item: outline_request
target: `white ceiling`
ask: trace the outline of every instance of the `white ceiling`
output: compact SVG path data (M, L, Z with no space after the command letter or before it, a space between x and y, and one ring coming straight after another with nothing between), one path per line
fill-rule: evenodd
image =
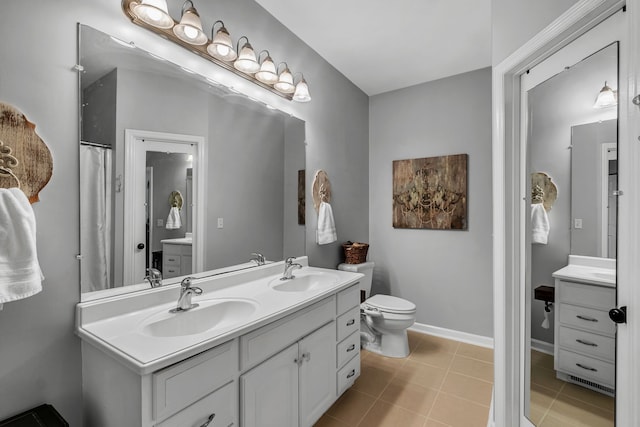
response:
M291 0L255 0L263 7L368 95L373 95L485 67L491 66L491 0L355 0L329 0L313 1Z

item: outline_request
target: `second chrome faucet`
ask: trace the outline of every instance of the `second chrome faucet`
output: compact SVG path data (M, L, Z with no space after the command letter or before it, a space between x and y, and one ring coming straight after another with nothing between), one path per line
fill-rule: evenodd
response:
M193 277L187 277L182 280L181 284L180 293L176 308L170 310L170 312L177 313L190 310L198 306L198 304L192 304L191 299L193 294L197 295L201 295L204 291L198 287L192 286L192 280L196 279Z
M295 258L296 257L290 257L286 259L284 267L284 271L283 275L280 279L281 281L294 279L293 271L296 269L300 269L303 267L301 264L293 262Z

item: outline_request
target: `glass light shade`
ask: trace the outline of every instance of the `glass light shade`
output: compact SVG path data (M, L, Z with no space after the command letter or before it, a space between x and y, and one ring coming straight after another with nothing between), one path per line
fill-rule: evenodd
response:
M172 28L175 22L168 13L168 9L166 0L143 0L140 2L132 2L130 5L131 12L140 20L154 27L166 29Z
M260 81L265 84L272 85L278 81L278 77L275 65L270 56L267 56L263 61L260 67L260 69L255 75L256 79Z
M208 40L207 35L203 32L200 18L194 7L189 7L183 14L180 23L173 27L173 32L180 40L193 45L204 45Z
M596 108L602 108L611 107L617 105L617 98L615 92L608 86L606 81L604 86L599 93L593 107Z
M208 53L215 58L228 62L235 60L238 57L235 51L229 34L224 26L218 30L213 38L212 43L207 46Z
M295 87L293 81L293 76L287 67L280 74L278 80L274 85L275 89L283 93L287 93L287 94L295 92Z
M238 57L234 63L234 67L238 70L244 73L249 74L254 74L260 70L260 65L257 61L255 54L250 44L246 42L240 51Z
M295 92L293 96L293 100L299 102L309 102L311 99L308 86L305 80L301 78L301 81L297 84L295 88Z

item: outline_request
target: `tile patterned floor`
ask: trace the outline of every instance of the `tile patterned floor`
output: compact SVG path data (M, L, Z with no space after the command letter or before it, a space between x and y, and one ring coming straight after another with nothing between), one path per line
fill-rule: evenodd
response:
M352 388L346 391L317 423L316 427L479 427L486 427L491 398L493 379L493 350L409 331L410 356L405 359L386 358L363 350L361 357L361 375Z
M553 356L533 350L531 356L531 395L530 418L537 427L571 427L575 426L592 427L614 427L614 413L615 403L613 398L586 388L557 379L554 369Z

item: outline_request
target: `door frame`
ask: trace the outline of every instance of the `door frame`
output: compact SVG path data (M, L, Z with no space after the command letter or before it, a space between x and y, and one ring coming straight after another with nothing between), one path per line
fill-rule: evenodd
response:
M204 267L205 251L204 238L206 234L205 211L206 201L205 197L207 153L204 137L200 136L131 129L125 129L125 144L124 148L125 154L124 175L125 179L124 192L124 208L126 213L128 207L134 206L138 196L132 185L127 185L127 181L132 184L136 165L135 150L136 143L148 140L159 142L182 144L189 144L195 146L195 154L193 160L193 188L194 198L192 212L195 217L193 221L192 266L192 271L197 272L202 271ZM124 260L132 259L134 255L135 238L131 215L125 215L123 224L124 234L124 242L123 252ZM124 284L139 284L143 280L136 280L133 276L134 269L128 268L124 262Z
M514 53L492 69L492 110L493 231L494 321L494 390L492 414L488 424L503 427L532 425L524 415L524 358L525 316L524 293L521 286L512 285L524 283L525 271L525 176L526 147L522 142L520 80L522 74L589 30L625 5L628 23L626 46L621 45L620 58L619 124L620 128L619 151L619 169L626 171L620 174L619 189L625 193L619 199L618 306L629 305L627 324L618 326L616 385L617 383L616 422L617 426L640 425L640 406L633 403L640 401L640 366L634 366L634 354L640 354L640 337L631 331L640 331L640 316L635 315L633 308L640 308L640 289L634 289L633 277L640 277L640 265L632 259L640 253L640 226L636 223L633 213L640 211L640 186L633 184L640 181L640 150L636 138L640 133L640 110L631 104L631 100L638 92L640 33L640 0L581 0Z

